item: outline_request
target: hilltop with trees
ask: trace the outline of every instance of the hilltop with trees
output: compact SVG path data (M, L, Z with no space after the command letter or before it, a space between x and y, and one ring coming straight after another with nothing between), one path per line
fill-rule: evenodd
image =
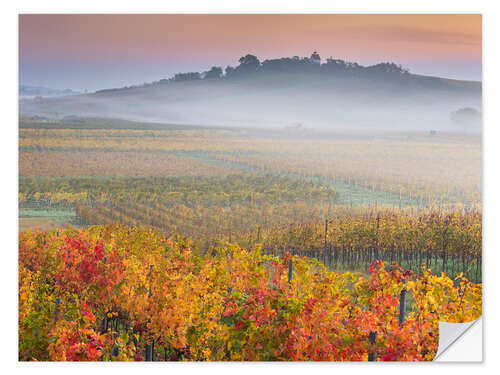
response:
M390 62L386 62L368 66L363 66L355 62L350 62L339 59L327 58L325 63L319 64L314 62L311 58L295 56L272 59L266 59L261 62L257 56L248 54L239 58L237 67L227 66L224 70L219 66L213 66L210 70L203 72L195 72L179 73L168 79L162 79L155 83L179 82L184 81L206 79L226 79L242 77L248 77L263 74L283 73L306 74L322 74L329 75L333 74L341 76L361 76L373 78L382 77L386 78L389 76L397 77L409 74L409 70L397 64Z

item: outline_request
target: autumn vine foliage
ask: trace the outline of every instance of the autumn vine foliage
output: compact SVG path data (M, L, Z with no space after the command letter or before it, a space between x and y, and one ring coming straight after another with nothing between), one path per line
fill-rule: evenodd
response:
M267 361L271 360L366 361L370 352L377 360L398 361L432 360L438 347L438 320L463 322L475 319L481 314L481 285L472 283L460 275L451 280L446 274L435 275L425 269L419 274L380 261L372 262L366 274L330 272L318 260L305 257L264 255L258 247L246 250L230 243L201 254L194 250L189 241L177 236L168 238L151 229L115 225L44 232L22 232L19 241L19 360L85 361L108 360L144 360L147 347L154 355L154 360L239 361ZM400 295L404 287L409 296L404 323L399 321ZM372 343L369 338L374 332L377 336Z

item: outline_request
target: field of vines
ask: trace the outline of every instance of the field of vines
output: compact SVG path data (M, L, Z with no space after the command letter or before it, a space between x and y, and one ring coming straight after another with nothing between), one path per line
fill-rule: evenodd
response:
M447 134L309 135L305 137L271 131L183 127L127 123L123 129L118 121L111 129L95 122L83 128L61 124L23 124L19 133L19 359L23 361L312 361L428 361L434 358L438 344L438 321L465 322L479 318L482 308L482 241L481 146L478 137Z
M207 206L196 204L191 207L181 203L165 204L128 201L121 203L96 203L93 207L77 204L77 215L87 224L110 224L117 223L134 226L141 225L154 228L168 236L179 233L190 236L198 250L206 251L213 245L228 242L250 247L260 244L264 252L276 255L282 255L288 252L321 260L328 268L364 270L373 260L383 260L391 263L396 262L407 269L419 271L422 264L436 272L446 272L451 275L463 272L470 280L481 281L481 262L482 238L481 211L450 211L424 210L414 213L409 209L395 211L383 208L362 209L354 210L344 206L334 206L319 203L309 204L304 202L272 204L256 203L227 207L214 205Z
M326 134L315 137L289 137L275 132L267 133L236 130L125 130L29 129L21 128L20 133L20 174L28 176L60 176L53 164L55 160L66 168L71 168L72 152L86 153L97 162L108 164L116 159L117 163L108 167L106 175L141 175L134 165L130 165L131 172L124 171L118 161L133 157L140 164L138 153L145 161L158 158L158 165L163 165L163 158L176 156L184 158L172 164L179 165L194 160L206 167L206 163L228 170L260 171L314 178L385 193L398 198L413 201L414 205L429 205L433 203L456 206L461 205L473 206L481 204L482 164L481 138L476 136L413 134L383 134L359 136L351 135ZM70 172L72 176L95 176L97 165L77 166L77 172ZM191 174L203 172L187 164ZM165 175L159 170L144 175ZM177 173L175 169L168 173Z
M481 313L481 287L460 275L453 279L426 271L418 274L379 262L372 262L367 277L351 272L337 273L329 271L318 260L286 254L280 257L262 254L259 248L243 249L235 245L214 248L203 256L191 250L189 241L179 238L167 238L153 231L125 226L97 226L84 230L51 231L42 233L26 232L20 234L19 295L19 360L120 360L272 361L277 360L360 361L372 360L391 361L433 360L438 344L438 320L461 322L477 318Z

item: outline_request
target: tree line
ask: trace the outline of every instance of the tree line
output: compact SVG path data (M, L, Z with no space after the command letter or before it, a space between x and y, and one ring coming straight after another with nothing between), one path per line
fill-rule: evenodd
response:
M272 59L266 59L261 62L257 56L248 54L238 59L239 65L234 67L229 65L223 70L221 66L213 66L210 70L202 72L192 72L178 73L168 79L162 79L157 83L179 82L186 81L224 79L239 77L246 77L257 74L285 72L292 73L310 73L348 75L362 75L374 77L400 76L410 73L407 69L398 64L391 62L385 62L369 66L364 66L355 62L351 62L340 59L327 58L325 63L319 64L313 62L310 58L297 56Z

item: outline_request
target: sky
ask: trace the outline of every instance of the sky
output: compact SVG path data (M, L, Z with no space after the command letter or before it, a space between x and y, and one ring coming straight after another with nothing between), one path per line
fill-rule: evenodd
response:
M482 32L481 15L425 15L411 14L343 15L339 14L303 15L254 14L226 15L159 15L103 15L25 14L19 16L19 84L89 91L106 88L120 87L168 78L179 72L206 71L212 66L236 66L240 57L250 53L262 60L272 58L299 56L309 56L316 50L323 59L332 57L368 65L389 61L401 64L413 73L468 80L482 80Z

